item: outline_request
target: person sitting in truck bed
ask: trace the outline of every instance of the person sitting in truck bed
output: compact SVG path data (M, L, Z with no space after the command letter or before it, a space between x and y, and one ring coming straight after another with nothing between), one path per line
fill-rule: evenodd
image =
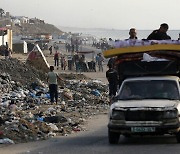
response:
M168 24L164 23L162 24L161 24L159 29L158 30L154 30L147 38L147 40L171 40L171 38L168 34L167 36L168 27L169 28Z
M130 35L129 39L138 39L137 36L137 32L135 28L131 28L129 31L129 35Z

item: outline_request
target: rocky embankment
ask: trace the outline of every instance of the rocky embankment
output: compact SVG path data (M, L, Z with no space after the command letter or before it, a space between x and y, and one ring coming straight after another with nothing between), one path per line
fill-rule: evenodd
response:
M106 113L109 106L108 102L107 85L99 81L89 79L83 75L71 74L61 74L65 81L59 87L59 100L58 104L50 104L49 99L48 86L46 82L46 74L42 72L37 70L29 65L21 62L16 59L11 59L7 60L0 60L0 144L11 143L16 143L40 140L45 139L58 135L67 135L72 133L81 131L86 129L84 124L85 124L87 119L94 115L102 113Z
M54 25L45 23L39 24L32 24L22 23L21 26L13 25L12 30L13 28L13 34L16 35L27 35L32 34L30 35L35 34L45 33L54 34L61 35L63 32L56 27Z
M61 35L63 32L55 26L51 24L45 23L40 23L32 24L26 23L22 23L19 25L12 23L10 19L2 19L2 21L0 21L0 27L5 27L7 25L12 25L13 35L23 35L25 36L31 34L29 35L44 33L54 34Z

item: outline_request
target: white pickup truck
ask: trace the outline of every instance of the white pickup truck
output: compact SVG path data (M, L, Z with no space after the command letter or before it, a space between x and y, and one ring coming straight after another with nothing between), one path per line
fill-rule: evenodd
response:
M117 144L121 135L129 136L134 135L161 135L170 134L175 135L178 143L180 142L180 81L179 77L175 76L143 76L145 77L140 77L126 78L122 83L118 93L113 99L113 102L110 108L108 128L108 136L110 144Z

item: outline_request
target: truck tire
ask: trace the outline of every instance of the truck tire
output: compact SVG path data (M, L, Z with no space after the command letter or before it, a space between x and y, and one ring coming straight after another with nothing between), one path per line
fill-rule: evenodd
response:
M113 132L109 130L108 129L108 133L109 143L112 144L118 144L119 139L120 137L120 133Z
M176 135L176 139L179 144L180 142L180 133L179 131Z

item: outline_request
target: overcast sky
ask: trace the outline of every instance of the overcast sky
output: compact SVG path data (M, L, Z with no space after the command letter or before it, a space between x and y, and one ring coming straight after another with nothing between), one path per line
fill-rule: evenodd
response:
M138 29L154 29L159 28L160 24L165 22L169 24L170 30L176 29L180 29L180 0L0 0L0 8L1 8L15 16L26 16L32 18L36 17L40 19L45 20L45 22L53 24L57 26L79 27L84 28L93 28L128 29L131 27L135 27Z

